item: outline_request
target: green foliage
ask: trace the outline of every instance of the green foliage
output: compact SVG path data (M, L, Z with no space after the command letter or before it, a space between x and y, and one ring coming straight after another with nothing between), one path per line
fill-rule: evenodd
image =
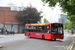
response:
M19 11L17 15L16 14L17 19L22 23L20 24L32 23L37 23L38 20L39 22L42 16L41 15L42 11L38 12L39 11L35 8L31 6L28 7L28 5L23 11Z
M72 22L66 21L65 22L65 28L67 29L71 29L72 27Z
M47 2L50 7L55 7L58 2L59 4L59 5L62 9L61 8L62 12L67 13L68 18L67 16L67 18L71 21L75 21L74 18L75 20L75 0L42 0L42 1L45 5Z
M68 19L73 22L75 21L75 15L70 15L70 18L68 15L67 18Z
M73 20L72 23L72 27L75 28L75 22Z
M44 19L44 23L50 23L45 17Z
M66 29L65 25L64 28L65 29Z
M75 28L75 22L71 21L65 21L65 28L67 29L71 29L72 27Z

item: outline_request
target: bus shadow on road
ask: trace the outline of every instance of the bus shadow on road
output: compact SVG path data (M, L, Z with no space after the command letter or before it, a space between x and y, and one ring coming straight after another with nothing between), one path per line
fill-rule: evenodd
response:
M55 42L64 42L60 40L56 40L50 39L51 40L46 39L44 40Z
M35 38L32 37L27 39L31 39L36 40L34 39L38 40L49 41L56 42L54 41L59 42L64 42L62 40L58 39L55 40L51 39L44 39L36 38Z

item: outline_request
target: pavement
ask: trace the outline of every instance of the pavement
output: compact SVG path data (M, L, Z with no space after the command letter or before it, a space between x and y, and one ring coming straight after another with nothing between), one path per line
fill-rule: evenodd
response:
M3 43L9 42L17 40L24 39L25 35L24 37L24 34L17 34L13 35L0 35L0 44ZM10 39L12 40L9 40Z
M15 34L13 35L0 35L0 48L4 47L1 45L1 44L14 41L25 39L23 38L25 37L24 34ZM9 40L10 39L12 40Z
M74 44L72 49L75 50L75 32L72 34L71 35L71 30L65 32L69 33L73 38L74 42L73 41Z
M0 49L1 48L4 46L0 45ZM0 37L1 38L2 38L1 34Z
M72 35L74 39L74 43L73 50L75 50L75 33Z

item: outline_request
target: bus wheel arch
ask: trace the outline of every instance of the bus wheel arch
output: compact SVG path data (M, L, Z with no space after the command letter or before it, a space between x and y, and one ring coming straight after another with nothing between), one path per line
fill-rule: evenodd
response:
M30 38L31 36L29 33L28 37Z
M46 36L42 35L42 39L45 39L45 37Z

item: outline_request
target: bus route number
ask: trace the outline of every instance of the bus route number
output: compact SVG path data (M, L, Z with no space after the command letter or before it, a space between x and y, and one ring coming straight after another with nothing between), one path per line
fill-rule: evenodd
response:
M57 24L55 24L55 26L60 26Z

